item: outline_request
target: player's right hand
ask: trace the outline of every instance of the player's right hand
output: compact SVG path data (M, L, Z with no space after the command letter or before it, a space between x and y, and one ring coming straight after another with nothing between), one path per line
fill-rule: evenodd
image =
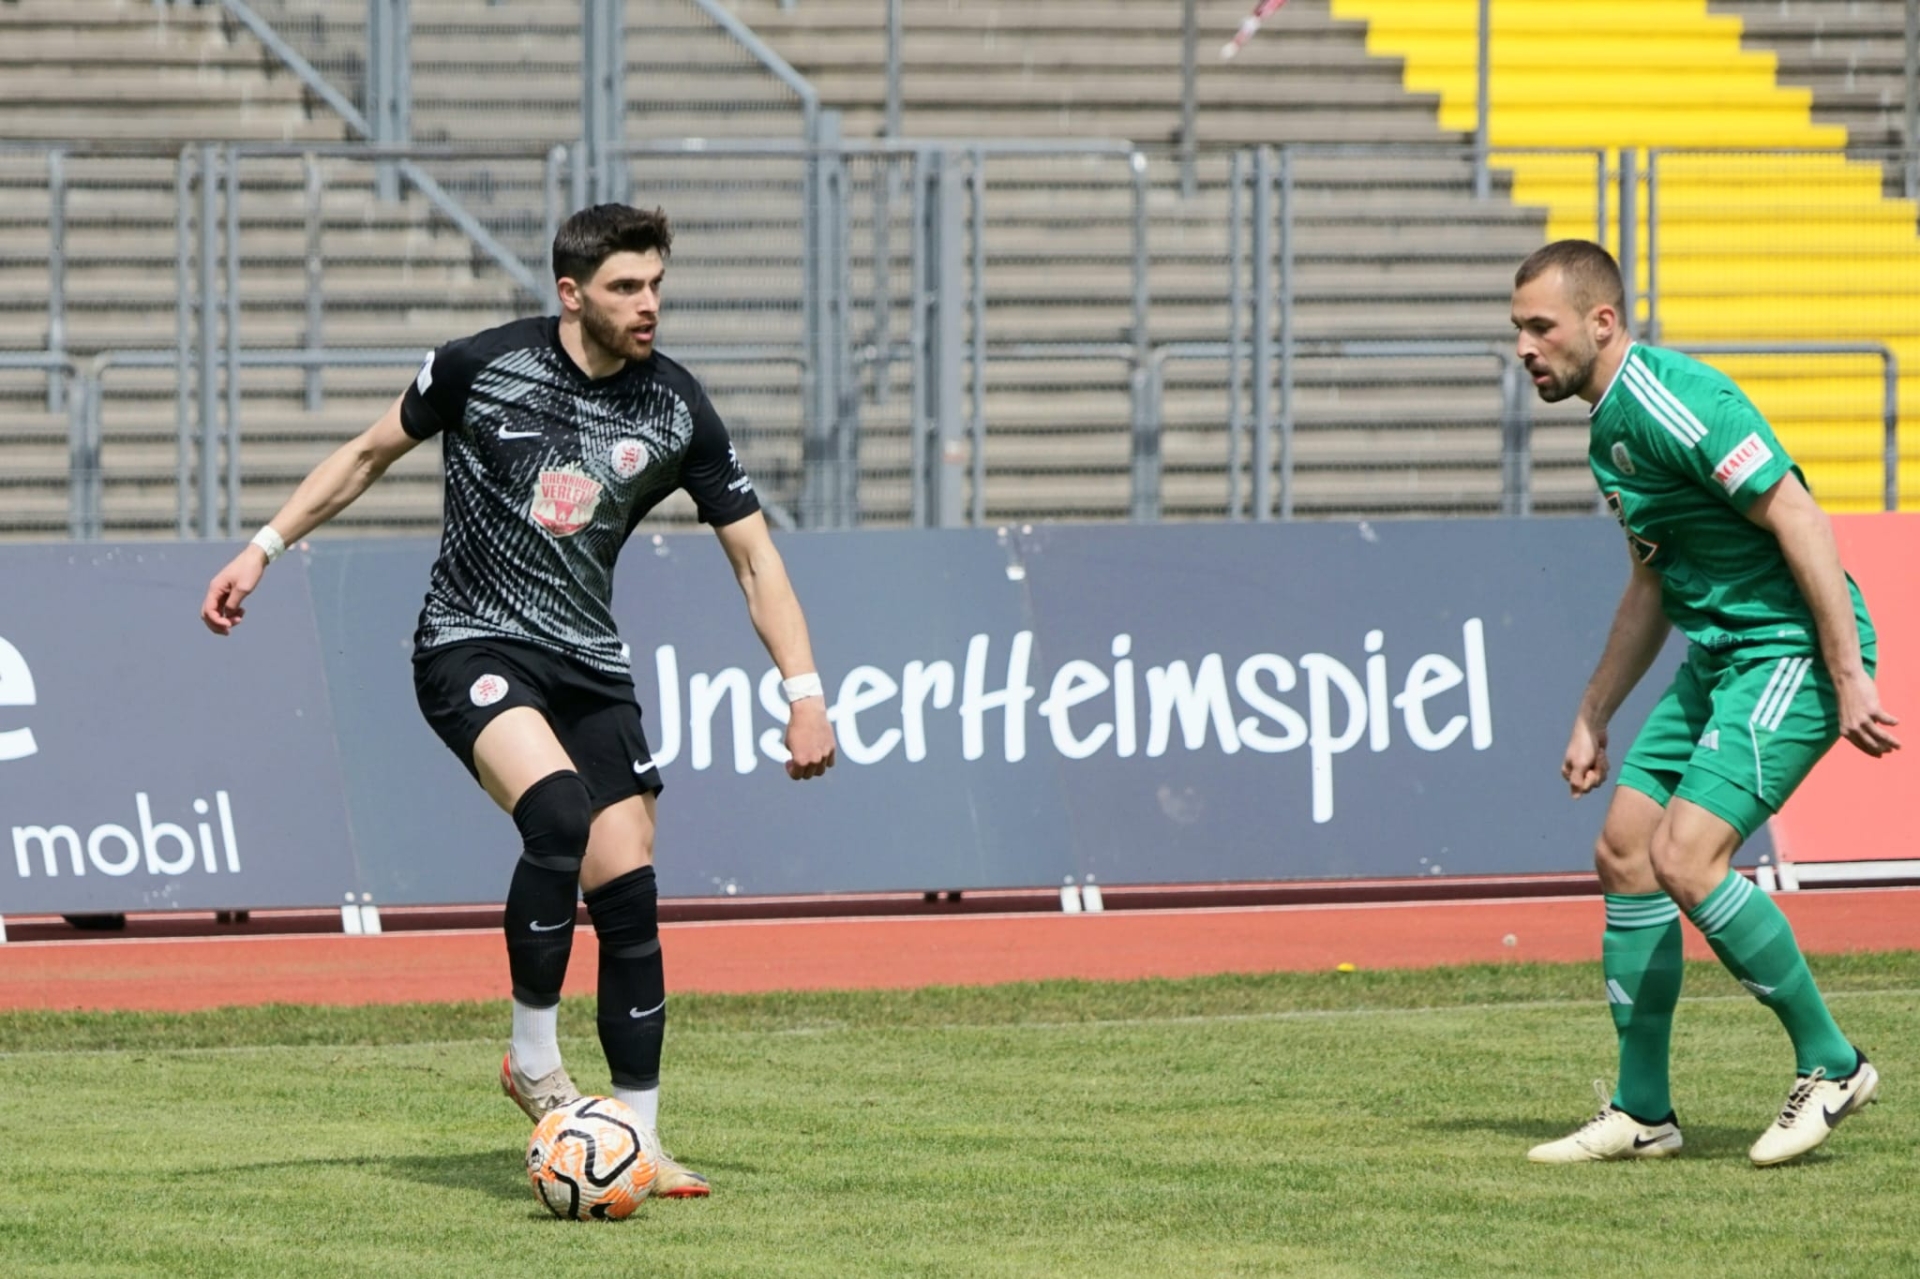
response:
M1600 786L1609 773L1609 762L1606 755L1607 731L1605 727L1594 728L1583 716L1576 720L1563 760L1562 776L1568 782L1572 797L1577 799Z
M266 568L265 554L258 548L249 544L212 579L201 612L201 618L210 631L218 635L228 635L244 616L242 601L256 589Z

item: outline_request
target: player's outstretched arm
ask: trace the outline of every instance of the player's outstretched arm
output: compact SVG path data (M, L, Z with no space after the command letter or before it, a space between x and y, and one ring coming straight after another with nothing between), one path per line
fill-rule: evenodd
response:
M1899 742L1887 729L1899 721L1881 707L1876 684L1863 663L1852 600L1829 518L1794 474L1789 474L1754 501L1747 511L1748 518L1774 534L1797 584L1814 617L1822 658L1837 691L1840 734L1865 753L1876 758L1901 747Z
M352 503L399 458L419 443L400 426L400 400L396 400L381 418L360 435L339 448L312 470L273 519L212 581L202 607L202 620L214 634L228 635L244 616L243 600L256 589L266 568L284 547L303 538Z
M762 513L756 512L715 530L744 593L752 623L784 680L791 710L785 742L790 758L786 766L790 776L799 781L820 776L835 763L835 743L803 613Z
M1583 696L1563 761L1562 773L1575 799L1599 787L1608 774L1607 735L1611 717L1654 662L1672 626L1662 611L1659 576L1655 571L1635 560L1626 589L1617 608L1603 654Z

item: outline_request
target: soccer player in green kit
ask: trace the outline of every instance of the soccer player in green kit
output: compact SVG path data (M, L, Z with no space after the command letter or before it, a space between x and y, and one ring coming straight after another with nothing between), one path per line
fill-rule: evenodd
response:
M1839 1122L1874 1099L1879 1074L1834 1023L1780 909L1730 867L1737 848L1778 809L1840 736L1875 758L1899 747L1874 683L1875 633L1862 596L1841 566L1830 523L1762 415L1726 375L1677 353L1636 343L1628 331L1620 269L1603 247L1570 239L1531 254L1517 272L1512 307L1519 354L1546 402L1577 395L1592 405L1589 461L1607 505L1627 532L1632 571L1602 656L1578 710L1561 770L1576 798L1597 789L1607 776L1608 720L1655 659L1673 625L1691 640L1688 656L1624 759L1594 856L1607 908L1602 965L1619 1043L1619 1085L1594 1118L1566 1138L1533 1147L1528 1158L1546 1164L1667 1156L1683 1145L1669 1089L1669 1042L1682 979L1681 913L1700 929L1720 961L1785 1025L1796 1056L1797 1078L1776 1121L1754 1143L1749 1156L1758 1167L1784 1163L1820 1145Z

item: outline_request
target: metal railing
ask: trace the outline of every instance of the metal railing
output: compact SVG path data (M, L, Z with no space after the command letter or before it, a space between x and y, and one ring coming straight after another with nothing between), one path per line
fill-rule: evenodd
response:
M1297 341L1282 349L1279 363L1289 367L1295 358L1382 359L1466 359L1495 361L1500 369L1500 514L1514 516L1532 515L1531 388L1515 350L1503 344L1462 341L1380 341ZM1166 364L1180 360L1260 364L1253 343L1184 342L1154 346L1148 356L1144 428L1135 433L1136 480L1135 521L1159 519ZM1294 483L1293 429L1295 414L1291 379L1282 379L1278 387L1278 493L1281 519L1292 519ZM1251 517L1257 522L1274 518L1266 471L1273 466L1274 448L1265 438L1274 429L1272 417L1257 412L1252 443L1254 504ZM1240 398L1238 380L1231 382L1234 407L1228 433L1228 500L1223 515L1231 521L1246 518L1240 499L1241 460L1249 453L1243 442L1247 424L1237 410ZM1264 386L1256 380L1255 395Z
M59 383L58 399L67 416L68 448L68 536L75 539L98 538L102 531L97 517L101 481L100 438L96 420L90 416L90 397L74 361L59 351L0 351L0 371L46 372L51 383Z
M1149 161L1127 142L938 140L906 142L775 138L718 143L697 139L622 145L616 157L647 175L669 160L706 161L738 182L742 165L774 165L763 191L769 197L739 230L760 257L785 258L778 288L739 287L706 306L709 317L745 298L756 311L719 341L700 340L703 347L758 353L727 363L767 365L758 390L781 424L748 438L797 442L793 509L806 527L847 526L875 516L928 524L985 522L991 502L988 440L1009 438L989 417L988 390L996 371L1050 360L1113 368L1085 379L1120 408L1106 422L1062 428L1129 442L1122 455L1127 497L1104 511L1137 519L1155 519L1168 510L1162 476L1171 364L1221 358L1226 364L1224 495L1216 506L1189 481L1174 510L1285 519L1329 506L1296 481L1295 441L1304 415L1307 431L1325 431L1330 423L1295 393L1301 361L1369 360L1368 346L1400 359L1487 358L1492 348L1478 338L1441 351L1356 337L1329 342L1318 316L1327 287L1325 258L1319 284L1300 297L1300 210L1327 235L1326 190L1301 194L1299 173L1331 155L1345 163L1366 148L1301 146L1235 153L1226 185L1226 255L1218 279L1223 342L1163 319L1149 288L1155 236ZM290 347L306 352L300 360L271 366L299 371L309 413L324 405L328 344L344 331L330 320L323 289L330 272L323 198L338 199L344 187L321 173L326 164L370 165L402 157L489 157L527 167L550 233L580 180L566 146L535 154L501 148L199 143L177 152L122 144L27 148L47 161L50 234L62 241L65 193L89 156L166 156L174 163L175 349L131 358L175 368L176 423L183 440L178 492L200 494L197 515L182 496L179 529L231 522L237 502L208 499L239 484L205 471L217 453L231 469L238 449L204 448L201 440L225 441L241 416L239 371ZM1094 340L1035 342L996 327L1008 312L987 282L990 268L1030 293L1031 284L1001 261L994 242L1001 209L1024 231L1012 261L1050 273L1065 269L1055 239L1034 239L1032 213L1061 205L1045 177L999 188L988 178L995 163L1026 163L1044 157L1047 175L1069 172L1058 188L1107 200L1107 258L1088 257L1084 275L1107 270L1125 289L1104 287ZM1649 328L1658 331L1661 315L1659 152L1644 167L1627 151L1619 167L1622 216L1609 227L1612 174L1604 152L1567 151L1568 173L1593 175L1595 225L1602 239L1617 228L1630 274L1646 207ZM265 178L279 194L268 224L294 228L299 248L262 251L298 265L283 276L285 293L269 303L242 293L242 277L260 255L247 248L250 165L292 161ZM1497 508L1522 514L1533 500L1516 403L1507 364L1500 375L1501 471ZM57 412L75 383L57 361L70 358L65 252L50 252L46 364L49 409ZM911 180L905 221L861 221L866 206L861 186L875 189L893 172ZM1479 447L1467 435L1494 424L1494 407L1469 423L1480 383L1448 374L1460 387L1462 434L1444 445L1463 457ZM262 339L242 322L241 302L299 313L300 330ZM1875 354L1888 387L1897 389L1898 368L1891 345L1789 344L1795 354ZM1888 488L1897 497L1897 397L1888 396L1883 417ZM1316 372L1322 402L1372 382L1323 367ZM1168 286L1162 305L1189 304L1215 285L1195 283L1190 266L1186 282ZM1193 416L1200 402L1192 379L1175 379L1176 411ZM768 231L786 201L792 230L772 249ZM911 394L889 402L889 383L902 370ZM1381 426L1422 427L1418 407ZM1354 472L1386 473L1366 459L1333 464ZM1452 155L1456 165L1461 151L1394 149L1392 154ZM1093 462L1108 483L1118 479L1104 453ZM273 350L246 354L241 342L265 340ZM409 343L396 365L416 361L422 347ZM1069 477L1080 463L1063 463L1055 474ZM90 420L99 422L99 378ZM1189 237L1193 214L1180 214ZM1489 330L1503 313L1489 309ZM434 329L430 342L453 335ZM895 249L906 249L903 273Z
M414 349L261 350L228 347L212 363L228 392L228 412L179 419L176 443L176 536L237 537L242 533L242 448L237 389L241 370L340 368L414 368L420 356ZM975 349L974 362L1089 360L1110 362L1125 368L1143 392L1132 435L1131 518L1142 523L1160 519L1166 367L1180 360L1219 362L1235 355L1226 343L1171 342L1141 350L1129 344L1015 344ZM116 369L177 369L175 351L151 349L102 352L83 365L49 352L0 352L0 371L45 370L68 381L69 537L98 539L104 530L101 406L107 378ZM1300 342L1299 356L1402 360L1416 358L1491 360L1499 365L1501 514L1522 517L1532 514L1531 387L1512 349L1500 344L1465 342ZM1752 343L1689 343L1677 348L1693 355L1871 355L1883 366L1884 506L1898 510L1900 467L1896 356L1877 343ZM673 354L690 366L779 363L803 367L806 353L791 347L680 347ZM964 440L974 461L968 522L981 527L986 521L984 453L989 438L977 391ZM943 474L924 453L920 463L928 507L957 500L957 478ZM1294 486L1289 451L1281 450L1278 481L1282 502ZM1224 517L1244 518L1236 479ZM784 509L771 512L783 526L795 523ZM1237 458L1247 454L1237 432L1231 448ZM1256 441L1253 456L1272 458Z

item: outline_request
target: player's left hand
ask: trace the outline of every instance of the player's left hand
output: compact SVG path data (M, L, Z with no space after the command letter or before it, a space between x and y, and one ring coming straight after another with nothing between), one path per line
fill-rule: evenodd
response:
M1840 733L1862 752L1877 758L1900 748L1901 743L1882 726L1896 726L1899 720L1881 707L1876 684L1871 676L1863 670L1835 680Z
M836 746L833 731L826 712L826 704L824 698L808 697L792 704L786 736L786 746L790 757L786 765L789 776L797 781L822 776L835 762Z

